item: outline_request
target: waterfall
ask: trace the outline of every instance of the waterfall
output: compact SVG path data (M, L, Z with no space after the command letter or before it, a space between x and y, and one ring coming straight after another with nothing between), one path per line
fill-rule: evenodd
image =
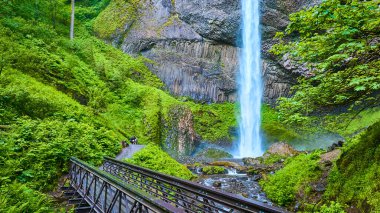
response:
M240 69L238 78L240 110L239 127L239 133L238 152L236 157L255 157L263 155L262 140L260 132L261 118L261 104L263 91L262 84L261 59L261 42L259 25L260 25L260 0L242 0L242 44L243 46L240 55Z

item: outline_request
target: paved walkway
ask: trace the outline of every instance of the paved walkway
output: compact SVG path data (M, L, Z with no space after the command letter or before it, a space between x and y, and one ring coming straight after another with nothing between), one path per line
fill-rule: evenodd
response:
M131 158L133 154L137 152L146 146L144 145L130 145L127 147L122 149L122 151L117 155L115 159L120 160L122 160L126 158Z

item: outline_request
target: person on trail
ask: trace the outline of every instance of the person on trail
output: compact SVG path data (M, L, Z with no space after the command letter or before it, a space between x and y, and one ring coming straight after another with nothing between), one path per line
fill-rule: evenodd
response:
M126 148L128 145L126 141L124 140L122 141L121 142L122 148Z
M131 144L137 144L137 138L134 136L133 135L130 139Z

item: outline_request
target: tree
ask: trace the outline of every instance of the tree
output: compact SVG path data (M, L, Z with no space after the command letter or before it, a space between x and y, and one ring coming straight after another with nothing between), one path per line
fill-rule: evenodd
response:
M73 40L74 38L74 28L75 12L75 0L71 0L71 16L70 31L70 39Z
M306 116L323 112L339 107L350 110L355 110L376 105L380 99L380 62L379 58L380 44L378 40L380 29L380 9L376 1L350 1L328 0L315 7L295 13L290 16L290 23L284 33L278 33L276 37L280 42L272 47L271 52L282 57L286 54L295 62L308 65L313 74L312 76L299 77L298 84L292 88L293 92L292 98L283 98L279 100L279 109L286 121L294 121L303 120L302 116ZM298 39L290 39L283 36L294 36L298 34Z

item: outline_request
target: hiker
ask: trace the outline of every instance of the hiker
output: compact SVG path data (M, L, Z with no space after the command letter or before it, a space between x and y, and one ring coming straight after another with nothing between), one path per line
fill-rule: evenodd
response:
M131 144L137 144L137 138L134 136L133 135L130 139Z
M126 148L128 145L124 139L123 141L121 141L122 148Z

